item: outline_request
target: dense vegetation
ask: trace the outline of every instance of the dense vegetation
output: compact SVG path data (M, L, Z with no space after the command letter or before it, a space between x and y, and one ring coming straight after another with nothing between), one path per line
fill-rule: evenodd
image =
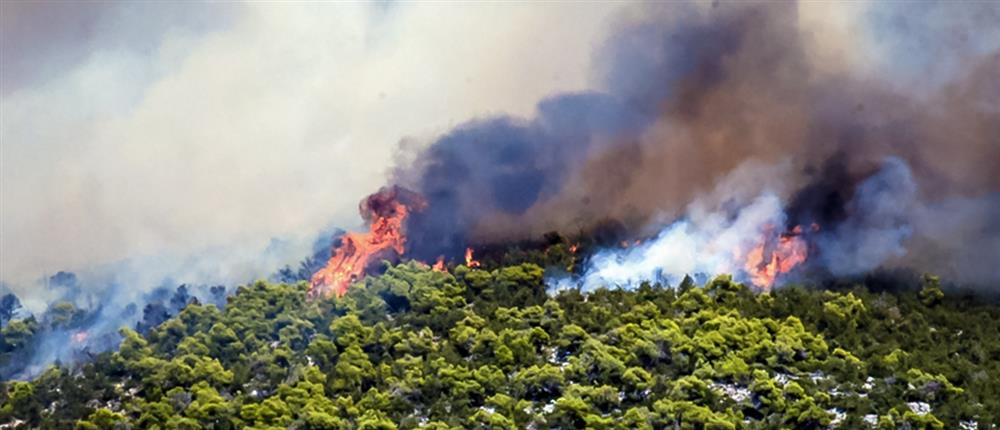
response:
M384 274L367 278L341 298L306 301L306 283L256 283L239 288L222 307L193 300L177 314L145 332L123 329L121 347L75 367L53 367L34 380L5 382L0 389L0 423L23 428L159 428L163 429L288 428L635 428L730 429L785 428L992 428L1000 419L1000 307L942 294L935 278L928 277L921 292L872 293L863 286L836 292L787 287L760 295L722 275L699 287L688 279L674 289L650 284L634 290L546 291L543 266L566 249L557 249L546 257L509 259L484 270L457 266L443 274L414 261L389 267ZM9 349L27 322L15 320L4 327L3 347Z

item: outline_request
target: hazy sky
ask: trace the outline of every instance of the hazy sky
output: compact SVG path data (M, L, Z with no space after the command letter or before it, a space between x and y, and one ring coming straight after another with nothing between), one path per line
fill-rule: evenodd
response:
M531 117L538 101L554 93L601 88L600 64L593 61L617 22L642 9L623 10L616 2L378 3L343 3L43 2L0 1L0 280L20 295L46 299L34 282L59 270L83 271L129 259L133 271L179 276L177 271L212 272L216 281L265 274L273 265L301 259L316 234L332 226L358 228L357 201L384 184L401 141L425 142L466 120L501 113ZM879 75L893 69L893 83L913 86L931 69L951 66L900 27L895 12L882 15L861 3L805 2L798 9L801 31L810 41L812 61ZM921 28L946 22L958 28L989 28L990 16L965 7L946 10L958 18L941 21L941 7L922 3L907 13ZM990 45L971 49L996 50L997 31L982 39ZM932 34L969 35L947 29Z
M192 5L163 2L115 3L3 3L2 64L2 280L15 286L61 269L76 270L129 257L165 253L185 254L218 247L264 247L273 237L311 240L324 226L357 227L357 201L383 183L401 138L432 136L467 118L499 112L528 115L538 100L553 92L588 88L590 56L616 6L609 3L577 3L570 7L521 3L448 5L444 4L289 4L273 3Z

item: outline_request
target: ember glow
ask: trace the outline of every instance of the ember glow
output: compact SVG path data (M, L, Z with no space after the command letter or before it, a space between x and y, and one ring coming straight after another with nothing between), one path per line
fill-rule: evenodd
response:
M88 340L89 334L87 331L84 330L73 333L71 337L72 344L78 345L82 344Z
M310 298L337 296L343 296L350 284L363 278L370 265L383 259L396 259L405 252L406 238L403 231L406 219L414 211L422 211L426 206L426 202L417 194L400 187L386 187L364 199L360 206L360 212L369 226L369 231L361 233L347 233L341 239L341 243L333 248L332 254L325 267L313 274L309 294Z

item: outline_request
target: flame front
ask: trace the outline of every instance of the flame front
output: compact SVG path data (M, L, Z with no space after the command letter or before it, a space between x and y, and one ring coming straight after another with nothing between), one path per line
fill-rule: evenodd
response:
M404 253L406 240L404 229L405 222L411 211L423 210L427 203L417 194L399 187L383 189L362 201L360 208L362 216L369 224L369 232L346 233L342 238L340 245L333 248L332 254L325 267L313 274L309 291L309 298L328 297L334 294L340 296L345 293L350 284L364 277L366 271L372 262L382 258L391 257L393 252L397 258Z
M805 241L801 236L802 232L801 227L797 226L791 231L775 236L772 228L765 229L765 233L757 244L746 254L744 269L750 277L752 284L766 291L770 290L778 276L791 270L806 260L808 252L808 247ZM814 230L818 228L814 226Z

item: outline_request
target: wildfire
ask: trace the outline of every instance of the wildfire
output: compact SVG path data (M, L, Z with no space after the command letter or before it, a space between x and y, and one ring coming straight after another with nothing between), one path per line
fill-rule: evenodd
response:
M439 256L436 261L435 264L433 264L431 268L433 271L440 272L447 272L447 269L445 265L445 261L443 256Z
M765 229L765 233L757 244L746 254L744 269L749 275L753 284L765 290L770 290L779 274L788 272L806 260L808 252L808 247L802 236L802 230L801 226L796 226L791 231L775 236L772 228ZM810 228L814 231L819 229L815 224Z
M467 248L465 252L465 261L467 267L472 268L480 267L481 263L473 258L473 252L472 248Z
M71 339L72 343L77 345L85 343L89 337L89 334L86 330L76 332L71 335Z
M345 293L350 284L362 278L371 263L380 259L401 256L405 251L406 238L403 231L406 219L411 212L424 210L427 202L418 194L400 187L396 186L382 189L363 200L359 206L359 210L363 218L369 226L369 232L346 233L341 239L340 245L334 247L326 266L312 275L309 297L328 297L334 294L340 296Z

